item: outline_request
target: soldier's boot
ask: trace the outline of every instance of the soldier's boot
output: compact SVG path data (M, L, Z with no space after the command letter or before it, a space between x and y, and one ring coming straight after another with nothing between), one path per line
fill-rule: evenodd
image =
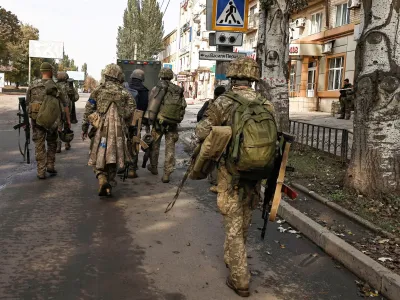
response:
M238 295L242 297L249 297L250 295L249 289L248 288L244 289L241 289L237 288L230 277L231 276L228 276L226 281L226 285L230 288Z
M217 186L216 185L212 185L214 186L210 187L210 191L213 193L217 194L218 192Z
M38 179L42 179L40 180L46 179L46 177L45 173L38 173L37 175Z
M158 168L153 166L150 164L147 166L147 169L154 175L158 175Z
M138 178L137 172L133 169L130 169L128 172L128 178Z
M69 143L65 143L65 150L70 150L71 148L71 144Z
M107 179L106 175L101 174L99 175L98 176L99 186L99 190L98 195L101 196L111 196L111 193L112 187L109 183Z
M164 173L164 174L162 178L162 182L165 183L169 183L170 181L170 173Z
M347 120L349 120L351 117L351 111L350 113L346 113L345 118Z
M345 116L346 115L342 114L336 119L345 119Z
M55 168L53 163L53 165L51 164L47 164L46 170L47 172L48 173L52 175L56 175L57 173L56 169Z
M56 153L61 153L62 142L60 141L58 141L57 144Z

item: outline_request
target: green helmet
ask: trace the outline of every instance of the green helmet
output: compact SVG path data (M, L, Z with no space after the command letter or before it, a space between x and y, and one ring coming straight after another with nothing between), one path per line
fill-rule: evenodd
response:
M135 78L141 80L143 82L145 79L145 74L143 70L139 69L136 69L131 73L130 78Z
M59 137L62 142L68 143L72 141L74 137L74 132L71 130L64 129L64 130L59 132Z
M53 68L51 64L47 62L43 62L40 67L40 71L42 72L46 72L53 71Z
M168 68L162 68L159 73L159 78L163 79L170 80L174 78L174 74L172 70Z
M60 71L57 74L57 80L60 81L67 81L65 80L69 79L69 75L66 73L68 72Z
M124 76L121 68L117 65L113 63L108 65L107 65L104 70L104 76L106 77L110 77L116 79L121 82L122 81L123 81Z
M259 81L260 79L260 70L258 65L254 59L247 57L241 57L231 62L227 70L227 73L226 78L239 79L253 81Z

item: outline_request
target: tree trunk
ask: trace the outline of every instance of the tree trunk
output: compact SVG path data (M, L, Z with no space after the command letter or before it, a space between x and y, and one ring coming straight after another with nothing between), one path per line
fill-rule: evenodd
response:
M363 20L364 28L356 50L356 65L354 133L354 138L351 161L348 171L347 186L363 194L374 197L380 197L384 195L400 195L400 46L399 15L400 3L396 0L364 0L361 13Z
M277 124L280 131L289 131L289 99L288 88L289 72L288 68L289 60L289 19L288 6L285 0L274 0L272 1L265 1L264 7L260 8L257 54L257 58L261 71L261 80L257 86L258 90L265 94L274 105L277 118Z

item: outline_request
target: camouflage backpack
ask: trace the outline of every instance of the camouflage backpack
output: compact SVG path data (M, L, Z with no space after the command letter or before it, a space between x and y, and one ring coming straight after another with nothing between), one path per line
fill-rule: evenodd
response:
M233 117L231 125L232 131L232 137L227 155L226 164L228 171L234 176L245 179L254 180L259 180L267 178L273 166L276 153L277 141L277 129L275 119L273 113L269 108L264 98L258 95L255 100L251 101L231 91L223 95L235 101L236 107L233 112Z
M168 86L165 90L165 94L157 117L160 120L170 124L176 124L181 123L184 117L185 111L187 105L185 99L183 95L183 89L180 87L169 82L168 81Z

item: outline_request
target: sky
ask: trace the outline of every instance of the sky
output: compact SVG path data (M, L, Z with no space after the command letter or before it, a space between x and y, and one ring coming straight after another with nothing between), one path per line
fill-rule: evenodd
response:
M27 23L39 29L39 40L48 41L60 41L64 42L64 50L67 55L75 60L75 64L80 68L86 62L88 65L88 73L97 79L100 79L100 72L107 64L116 62L116 42L118 26L122 26L122 20L124 9L126 8L127 0L71 0L64 1L56 0L0 0L0 6L13 13L17 16L22 23ZM179 6L180 0L170 0L164 19L164 36L177 27L179 16ZM162 12L166 8L168 0L158 0L161 5L162 2Z

